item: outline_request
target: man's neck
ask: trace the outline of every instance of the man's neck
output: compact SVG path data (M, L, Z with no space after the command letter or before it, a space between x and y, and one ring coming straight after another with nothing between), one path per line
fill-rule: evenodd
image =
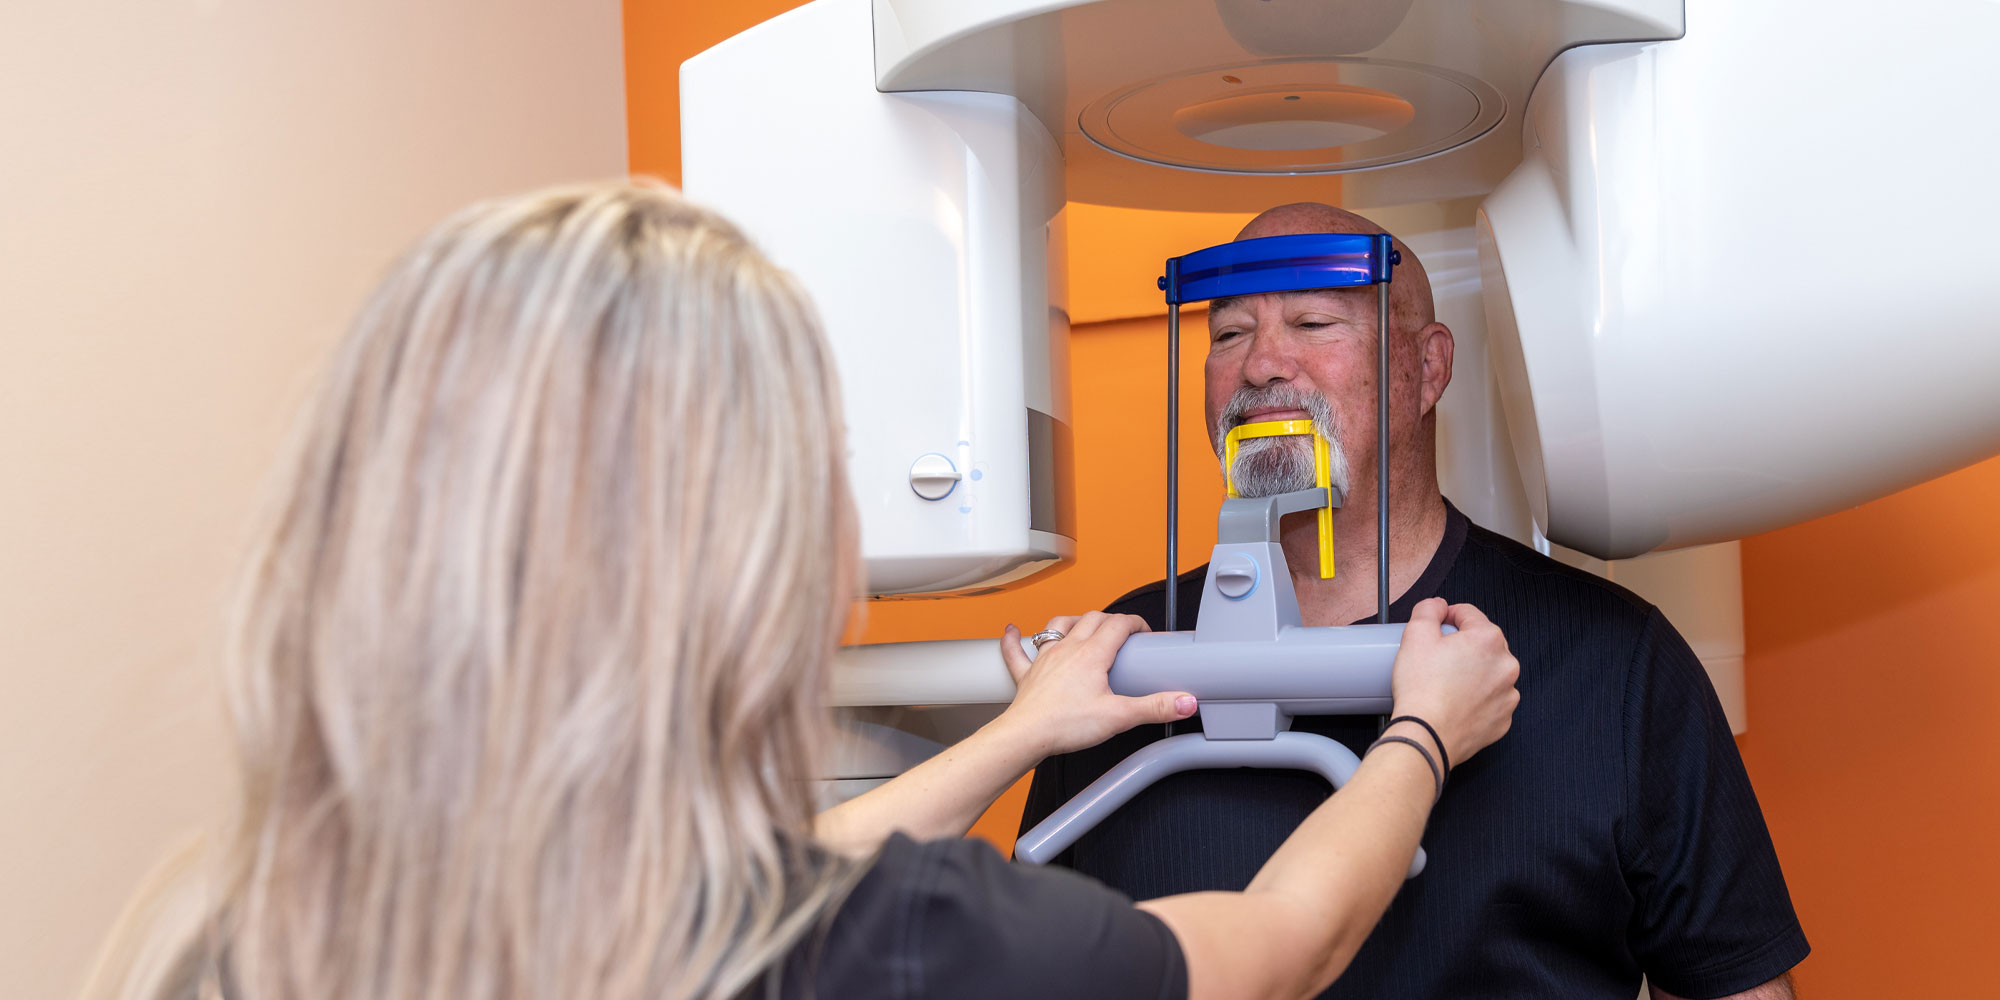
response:
M1319 578L1317 517L1311 512L1285 516L1281 529L1281 541L1299 602L1303 623L1309 626L1346 625L1373 615L1378 609L1376 507L1372 491L1365 497L1354 497L1333 515L1337 574L1331 579ZM1443 540L1447 518L1444 500L1432 481L1421 491L1400 492L1390 500L1390 594L1392 601L1406 593L1422 575Z

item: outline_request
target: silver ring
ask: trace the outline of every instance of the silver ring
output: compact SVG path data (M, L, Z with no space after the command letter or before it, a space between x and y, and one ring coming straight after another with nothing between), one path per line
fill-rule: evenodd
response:
M1037 633L1029 638L1038 652L1045 643L1062 639L1066 636L1064 632L1051 628Z

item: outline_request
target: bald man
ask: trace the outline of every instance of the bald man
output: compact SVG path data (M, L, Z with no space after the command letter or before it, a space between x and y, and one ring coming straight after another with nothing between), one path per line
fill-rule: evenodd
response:
M1467 521L1440 493L1435 467L1436 405L1452 379L1453 335L1435 317L1428 277L1416 256L1398 241L1402 257L1390 287L1390 619L1407 622L1411 606L1432 595L1478 606L1503 628L1521 665L1521 702L1509 735L1453 772L1424 837L1429 868L1404 888L1345 974L1323 996L1338 998L1519 997L1632 999L1646 976L1654 998L1791 998L1788 971L1808 953L1765 825L1720 706L1697 657L1655 608L1614 584L1565 566ZM1281 537L1305 624L1323 626L1371 621L1376 610L1377 292L1363 288L1249 295L1210 302L1205 411L1213 441L1241 422L1312 418L1332 444L1346 504L1333 516L1340 573L1318 578L1316 524L1311 513L1287 516ZM1147 789L1057 860L1140 899L1199 890L1242 889L1289 832L1330 792L1323 779L1300 772L1240 770L1176 774ZM1023 822L1024 831L1134 751L1166 734L1148 725L1088 750L1048 760L1037 770ZM1310 446L1300 438L1269 438L1240 448L1234 473L1246 496L1311 487ZM1304 233L1383 233L1369 220L1331 206L1295 203L1260 214L1237 239ZM1322 733L1361 753L1379 732L1376 718L1335 717L1295 719L1293 730ZM1164 628L1164 580L1130 593L1109 607ZM1177 579L1178 628L1195 628L1206 566Z

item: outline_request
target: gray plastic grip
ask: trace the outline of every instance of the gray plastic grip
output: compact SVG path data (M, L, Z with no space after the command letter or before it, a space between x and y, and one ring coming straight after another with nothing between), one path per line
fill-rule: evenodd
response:
M1383 714L1392 704L1391 670L1405 628L1404 624L1333 627L1282 626L1274 639L1238 640L1205 640L1197 633L1141 633L1128 638L1118 653L1108 676L1111 689L1118 694L1135 696L1167 691L1187 691L1205 705L1217 702L1269 702L1292 715Z
M1191 770L1246 767L1303 770L1319 774L1337 790L1353 776L1360 762L1353 752L1334 740L1313 734L1283 732L1267 740L1239 741L1210 740L1199 734L1187 734L1160 740L1131 755L1018 839L1014 850L1018 860L1044 865L1072 845L1103 817L1126 803L1146 788L1170 775ZM1406 877L1415 877L1426 866L1426 853L1419 847Z

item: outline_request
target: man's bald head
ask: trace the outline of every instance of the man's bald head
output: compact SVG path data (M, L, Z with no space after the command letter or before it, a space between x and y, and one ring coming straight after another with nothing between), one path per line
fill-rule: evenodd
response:
M1365 217L1343 209L1319 203L1301 202L1276 207L1259 214L1237 234L1237 241L1273 236L1308 234L1388 234L1385 229ZM1392 236L1393 247L1401 253L1401 263L1394 268L1390 291L1392 327L1413 335L1435 321L1435 308L1428 276L1420 260L1402 241Z

